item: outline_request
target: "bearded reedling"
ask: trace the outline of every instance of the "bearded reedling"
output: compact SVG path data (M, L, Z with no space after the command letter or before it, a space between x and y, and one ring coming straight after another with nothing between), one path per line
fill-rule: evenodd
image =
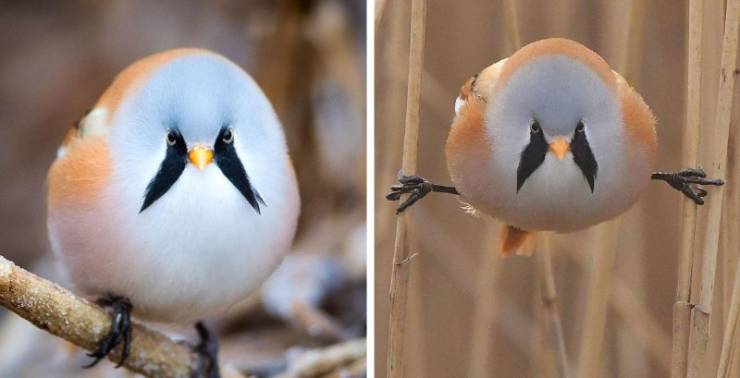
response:
M52 247L75 286L113 310L112 330L91 355L94 365L119 344L123 342L122 364L128 355L131 338L131 315L157 322L187 324L224 311L253 292L274 269L291 246L300 206L298 190L283 131L271 104L254 81L238 66L221 56L203 49L177 49L156 54L134 63L119 74L94 107L68 134L48 175L48 228ZM198 321L200 368L209 376L219 376L215 340Z
M454 187L433 184L419 176L402 176L386 198L398 201L403 193L411 194L398 208L399 214L431 191L460 195L474 209L505 222L501 252L506 255L518 250L534 231L572 232L589 227L613 218L629 209L640 197L650 180L663 180L698 204L703 204L707 191L698 185L723 185L724 181L707 179L702 169L687 169L674 173L652 172L657 146L654 116L639 94L597 54L579 43L567 39L553 38L530 43L509 57L489 66L464 84L455 103L455 115L446 146L447 165Z

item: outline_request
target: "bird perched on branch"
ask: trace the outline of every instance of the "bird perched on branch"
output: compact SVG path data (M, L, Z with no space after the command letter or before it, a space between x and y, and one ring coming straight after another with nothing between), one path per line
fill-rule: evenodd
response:
M85 293L99 297L99 303L110 307L115 317L109 334L92 354L94 365L120 343L125 344L121 364L127 356L131 339L130 314L156 322L189 323L225 310L254 291L277 266L291 245L299 212L299 195L282 128L268 99L251 77L228 59L206 50L180 49L154 54L133 64L119 74L90 112L68 133L48 174L48 229L53 250L60 258L71 281ZM196 326L202 342L195 349L202 355L200 367L208 376L218 376L215 340L200 322Z
M707 192L698 185L723 185L722 180L708 180L701 169L687 169L676 173L652 172L657 146L654 116L639 94L597 54L579 43L567 39L553 38L530 43L510 56L486 68L464 84L455 103L455 115L446 146L447 165L454 187L436 185L418 176L402 176L386 198L398 201L403 193L410 194L397 210L401 212L432 191L458 194L474 208L504 222L501 251L505 255L517 250L534 231L570 232L586 228L613 218L629 209L638 199L651 179L664 180L698 204L702 204Z

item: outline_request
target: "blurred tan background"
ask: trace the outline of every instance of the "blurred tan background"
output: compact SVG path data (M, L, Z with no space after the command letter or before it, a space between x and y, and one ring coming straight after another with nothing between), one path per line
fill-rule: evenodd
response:
M479 219L465 213L459 200L450 195L432 194L415 205L410 212L411 258L404 363L408 377L556 377L556 360L543 341L545 319L539 292L534 258L516 256L498 259L497 240L500 224L487 218ZM627 42L629 2L570 0L548 1L522 0L513 2L522 44L549 37L566 37L580 42L599 53L641 93L658 118L659 154L656 170L680 170L686 96L688 2L668 0L636 1L640 15L633 26L637 37ZM672 310L675 297L682 195L662 183L654 182L639 203L622 217L614 268L609 270L611 289L601 287L608 307L603 344L596 375L606 377L666 377L670 373ZM513 52L503 1L478 0L452 1L428 0L428 7L421 103L418 174L437 184L450 185L443 149L454 112L453 104L461 85L475 73ZM410 2L389 0L376 33L376 254L375 302L376 306L376 375L385 377L388 327L388 295L395 228L394 204L383 199L401 166L407 72ZM575 373L584 343L584 326L592 267L600 251L596 250L598 228L568 235L555 235L551 238L557 291L571 373ZM724 10L722 1L705 1L702 138L712 139L711 115L716 104ZM708 376L714 376L739 252L726 249L728 234L738 232L738 219L724 216L709 351ZM740 106L737 85L731 136L739 131ZM738 185L732 182L724 187L726 198L736 196ZM728 166L729 178L738 176L739 166ZM729 155L737 159L739 147L731 148ZM700 163L710 148L701 149ZM717 190L711 187L708 201Z
M284 126L299 181L303 206L295 249L271 283L248 303L211 323L222 336L222 361L244 372L265 370L276 374L293 368L286 352L290 347L295 358L307 350L346 341L364 343L365 321L365 14L365 0L264 0L104 1L78 0L60 2L38 1L0 2L0 192L0 255L56 281L59 277L50 258L45 223L46 172L66 131L93 105L118 72L137 59L162 50L188 46L209 48L232 59L255 78L273 103ZM0 309L0 376L78 376L88 359L78 351L68 355L60 342ZM112 364L85 371L90 376L110 376ZM363 365L364 357L348 360Z

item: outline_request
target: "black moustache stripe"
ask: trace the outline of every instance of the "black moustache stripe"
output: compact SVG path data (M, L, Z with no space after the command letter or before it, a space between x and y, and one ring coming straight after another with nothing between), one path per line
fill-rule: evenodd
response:
M517 172L517 192L520 190L524 183L533 172L544 162L549 146L544 137L543 133L540 131L530 134L530 142L524 150L523 150ZM575 132L570 144L570 149L573 155L574 162L579 168L587 181L590 188L593 194L595 186L595 181L598 171L598 165L592 151L586 138L585 132L581 131Z
M187 165L187 147L181 135L176 132L176 143L173 145L168 145L165 158L162 162L158 172L148 185L145 192L145 196L143 204L139 212L142 212L166 193L179 178Z
M595 184L595 178L597 177L598 169L598 165L592 151L586 138L585 132L581 131L576 131L570 145L574 160L574 161L581 171L586 179L593 194Z
M240 192L257 212L260 213L260 203L266 206L265 202L255 188L251 184L245 169L238 157L235 150L233 142L229 143L224 142L223 136L227 129L225 128L221 130L214 147L215 155L215 161L223 173Z
M530 143L526 146L521 155L520 162L517 171L517 192L520 190L524 183L531 174L544 162L549 146L544 137L543 131L539 130L538 132L530 133Z

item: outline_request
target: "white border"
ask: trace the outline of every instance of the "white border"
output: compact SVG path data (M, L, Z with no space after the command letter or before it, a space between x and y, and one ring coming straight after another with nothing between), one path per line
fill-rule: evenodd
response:
M374 68L375 46L375 0L366 0L366 137L366 219L367 245L366 254L367 264L366 280L367 284L366 288L367 334L367 364L366 377L375 377L375 308L374 304L375 292L375 261L374 257L375 233L375 150L374 96L375 72Z

